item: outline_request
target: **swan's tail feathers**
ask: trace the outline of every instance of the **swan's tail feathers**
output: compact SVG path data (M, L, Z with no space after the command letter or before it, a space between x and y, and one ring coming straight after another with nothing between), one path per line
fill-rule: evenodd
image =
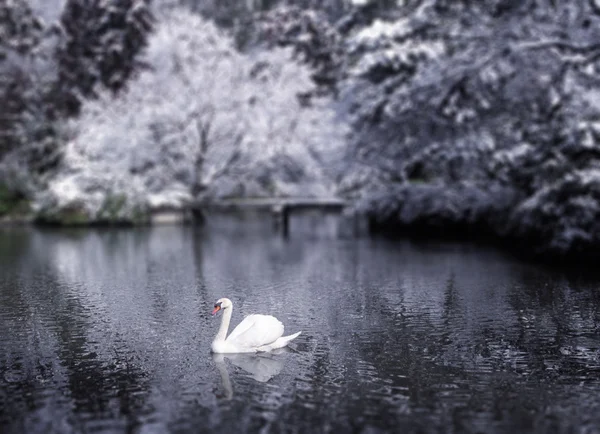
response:
M288 336L283 336L279 338L275 341L270 344L262 346L257 348L257 352L266 352L271 351L275 349L282 348L288 345L288 343L299 336L302 332L298 332Z
M278 340L285 340L285 342L286 344L298 337L302 332L300 331L291 335L279 338Z

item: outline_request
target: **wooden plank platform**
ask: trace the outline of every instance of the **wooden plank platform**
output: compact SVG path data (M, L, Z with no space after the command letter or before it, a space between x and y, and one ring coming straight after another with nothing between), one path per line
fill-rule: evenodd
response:
M350 203L342 199L333 197L282 197L280 198L246 198L226 199L209 202L205 202L197 204L198 209L210 212L212 210L218 211L237 210L264 210L272 214L274 226L276 230L286 236L289 234L290 221L290 215L297 211L308 210L318 210L342 214L344 210Z
M226 199L198 204L200 208L263 208L270 209L275 211L279 210L312 209L330 209L341 210L349 204L344 199L336 198L302 197L288 197L286 198L246 198Z

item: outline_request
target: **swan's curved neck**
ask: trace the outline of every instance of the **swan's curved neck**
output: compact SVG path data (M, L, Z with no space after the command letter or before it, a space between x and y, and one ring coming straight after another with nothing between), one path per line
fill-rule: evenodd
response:
M230 322L232 314L232 306L227 307L229 308L224 309L223 313L220 327L218 332L214 340L215 341L225 341Z

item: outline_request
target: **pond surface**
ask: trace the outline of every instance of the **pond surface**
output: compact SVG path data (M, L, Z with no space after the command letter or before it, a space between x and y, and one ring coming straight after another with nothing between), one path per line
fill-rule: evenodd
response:
M219 228L177 227L103 230L65 230L5 229L0 231L0 429L3 433L136 432L366 432L600 432L600 281L520 262L491 249L464 244L422 244L399 240L314 237L300 230L286 239L274 236L261 225L223 226ZM214 302L225 295L234 301L233 326L249 313L273 313L285 324L287 334L302 330L302 334L281 354L214 357L208 352L221 318L209 315Z

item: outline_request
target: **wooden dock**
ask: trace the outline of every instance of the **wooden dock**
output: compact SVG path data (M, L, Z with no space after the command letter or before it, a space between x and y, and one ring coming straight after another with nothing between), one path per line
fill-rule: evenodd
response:
M349 204L346 200L333 197L280 197L278 198L247 198L223 199L216 201L204 202L197 205L198 209L223 211L230 210L262 210L270 212L273 217L275 228L285 236L289 235L289 226L290 216L293 212L301 210L320 210L330 212L337 212L341 214Z
M277 210L286 208L289 209L327 209L342 210L349 204L344 199L336 198L302 197L283 197L279 198L247 198L225 199L210 202L202 203L200 207L217 208L252 208L275 209Z

